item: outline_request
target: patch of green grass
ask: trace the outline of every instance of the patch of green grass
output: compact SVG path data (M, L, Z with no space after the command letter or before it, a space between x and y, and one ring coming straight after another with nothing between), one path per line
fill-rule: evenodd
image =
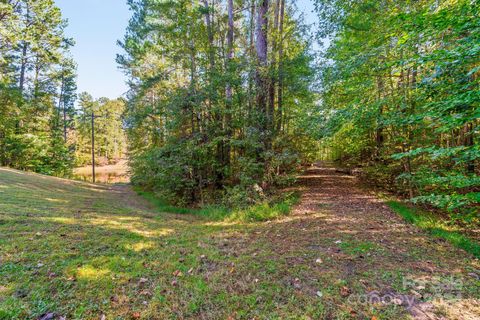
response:
M230 221L238 221L249 222L264 221L273 220L289 214L293 206L298 203L299 199L299 195L296 193L289 193L280 200L272 203L265 202L260 204L254 205L245 209L235 209L231 210L230 214L226 218Z
M265 202L254 205L247 208L236 209L232 209L221 206L212 205L201 208L189 208L173 206L164 200L158 197L153 193L136 189L137 193L149 201L160 212L179 214L191 214L211 220L218 221L241 222L258 222L272 220L288 215L294 205L298 203L299 199L299 194L295 192L288 193L275 201L269 202Z
M433 236L444 239L456 246L468 252L477 258L480 258L480 244L476 241L467 237L467 236L456 231L449 230L445 225L444 221L427 212L414 208L408 206L397 201L389 201L387 203L392 210L403 217L406 221L415 225L428 232Z
M371 242L349 241L344 241L340 244L340 248L346 253L352 255L358 255L365 254L374 250L378 248L376 244Z
M143 191L139 188L135 188L135 191L141 196L146 199L152 204L153 204L158 211L167 213L180 214L192 214L194 211L194 209L188 208L179 207L168 204L168 202L161 198L157 197L154 193L145 191Z

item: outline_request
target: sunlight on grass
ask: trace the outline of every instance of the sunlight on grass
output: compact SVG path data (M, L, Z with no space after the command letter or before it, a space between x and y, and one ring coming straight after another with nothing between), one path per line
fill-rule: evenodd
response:
M456 246L472 254L477 258L480 258L480 244L473 239L471 239L466 236L447 227L442 220L430 213L409 207L397 201L389 201L387 203L392 210L403 217L406 221L411 223L428 232L433 236L444 239Z
M0 294L5 294L9 292L10 291L12 290L7 287L2 285L0 285Z
M87 221L92 225L100 226L115 230L124 230L129 231L138 235L145 237L155 237L166 236L172 234L175 230L168 228L160 228L146 229L146 224L139 222L133 222L130 220L125 221L125 217L119 217L124 219L124 221L121 219L109 217L102 218L96 217L98 218L92 218Z
M50 202L59 203L67 203L70 201L60 199L48 198L43 198L46 200Z
M147 241L145 242L140 242L133 244L129 244L125 245L125 248L128 250L132 250L136 252L141 252L141 251L153 249L155 247L155 243L151 241Z
M77 270L76 275L78 279L87 280L99 280L105 277L111 273L112 272L108 269L98 269L88 265L80 267Z
M42 220L54 222L71 225L78 223L74 218L58 217L45 217L40 219Z
M259 203L246 208L234 208L230 209L222 206L208 206L198 209L176 207L168 204L163 200L155 196L155 194L137 189L137 193L154 205L159 212L178 214L191 214L214 221L231 222L257 222L274 220L288 215L295 204L297 204L300 198L297 192L292 192L281 195L279 199L271 203L267 202Z

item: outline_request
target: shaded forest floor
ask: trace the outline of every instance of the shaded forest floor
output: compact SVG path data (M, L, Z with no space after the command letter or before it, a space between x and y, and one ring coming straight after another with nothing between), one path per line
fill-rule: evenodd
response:
M477 319L480 312L480 262L471 256L440 239L434 238L404 222L381 201L361 188L355 178L335 172L332 167L312 167L300 178L301 200L290 216L264 223L214 222L198 216L161 213L132 191L129 186L105 186L52 178L0 168L0 319L410 319Z

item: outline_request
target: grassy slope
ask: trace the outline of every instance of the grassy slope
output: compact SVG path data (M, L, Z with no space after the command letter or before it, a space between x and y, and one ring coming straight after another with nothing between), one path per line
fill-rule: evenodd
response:
M21 319L34 318L53 311L70 319L98 319L104 314L109 319L127 319L140 317L144 319L195 318L200 314L213 318L225 318L234 313L238 316L278 315L294 317L302 312L293 296L291 288L280 288L268 282L264 268L249 256L225 252L222 241L243 236L253 228L253 224L210 222L206 219L191 216L166 214L150 209L139 199L135 202L130 200L136 196L131 192L126 194L120 189L64 180L0 168L0 319ZM244 295L232 295L232 287L239 285L233 276L240 268L265 281L242 283ZM274 301L280 295L288 299L277 309ZM265 301L257 306L260 295ZM307 303L304 308L315 309ZM249 312L254 306L257 310Z
M126 187L107 187L40 176L0 168L0 319L35 319L45 313L54 312L69 319L117 319L354 319L403 319L406 315L404 308L392 306L350 304L341 292L347 284L354 292L365 293L364 283L371 283L371 291L379 283L386 282L401 291L401 270L395 266L383 266L375 257L390 257L382 244L357 241L347 233L337 233L333 239L297 220L275 223L218 222L204 217L158 213ZM371 271L348 275L349 265L353 262L375 266ZM339 246L342 252L331 256L316 247L329 248L337 238L343 241ZM311 239L316 239L315 246L307 246ZM324 260L320 265L314 261L320 257Z

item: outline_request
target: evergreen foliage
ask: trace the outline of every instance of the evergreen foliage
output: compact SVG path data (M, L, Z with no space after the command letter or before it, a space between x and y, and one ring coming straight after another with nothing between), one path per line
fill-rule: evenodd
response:
M307 162L315 144L306 124L308 111L313 113L315 97L311 89L314 82L313 58L309 50L310 44L303 21L294 18L293 10L283 1L191 1L187 0L173 1L136 0L128 2L134 14L122 44L125 54L118 57L118 61L130 78L131 90L127 111L127 122L132 160L133 182L178 203L202 203L221 202L234 206L257 202L263 199L268 190L289 181L289 176L303 161Z
M66 23L62 18L59 9L52 0L32 0L12 1L8 0L0 2L0 165L35 171L48 174L65 175L69 174L73 161L73 151L67 140L67 136L72 127L76 86L76 66L69 56L69 49L74 41L65 37L64 30Z

